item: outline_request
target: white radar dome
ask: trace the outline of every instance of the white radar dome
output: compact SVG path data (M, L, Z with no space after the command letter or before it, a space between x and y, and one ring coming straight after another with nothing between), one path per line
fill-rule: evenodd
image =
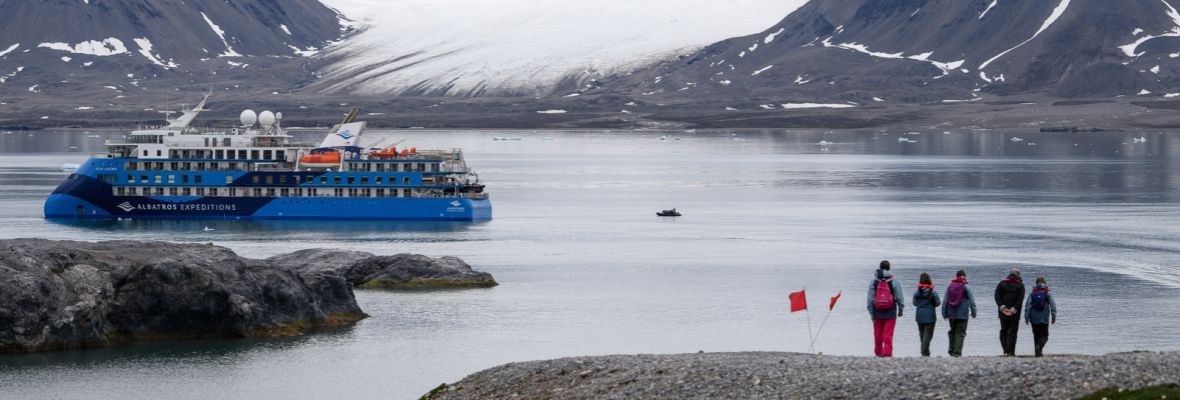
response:
M253 127L258 119L258 115L252 110L244 110L240 115L240 121L244 127Z
M274 125L276 121L276 117L274 113L270 111L262 111L258 116L258 121L262 127L269 127Z
M275 115L276 119L280 121L283 119L283 114L280 112L276 112Z

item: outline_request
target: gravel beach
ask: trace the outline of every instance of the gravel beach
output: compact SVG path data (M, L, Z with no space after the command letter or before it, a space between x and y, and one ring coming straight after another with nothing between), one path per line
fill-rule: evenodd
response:
M1135 352L1096 356L1054 356L1041 359L1021 357L910 358L882 359L863 357L842 357L788 353L749 352L745 353L708 353L669 355L624 355L570 358L507 364L476 373L433 393L433 399L526 398L530 399L635 398L687 399L692 398L837 398L1006 399L1029 398L1063 399L1080 397L1108 387L1132 389L1155 385L1180 382L1180 353Z

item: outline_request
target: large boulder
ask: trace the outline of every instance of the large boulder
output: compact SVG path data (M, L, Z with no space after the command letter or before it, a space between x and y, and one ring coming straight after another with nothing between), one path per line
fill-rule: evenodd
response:
M454 257L433 258L428 256L404 253L390 256L378 256L368 253L355 251L324 249L309 249L272 257L268 259L271 263L302 272L318 272L342 276L354 285L361 288L408 289L493 287L498 284L489 273L477 271L461 259Z
M351 283L342 276L329 272L286 268L268 261L242 258L227 248L210 245L119 241L94 243L20 239L0 241L0 340L0 353L26 352L101 346L117 340L170 338L290 336L304 333L314 329L348 325L366 317L354 300Z

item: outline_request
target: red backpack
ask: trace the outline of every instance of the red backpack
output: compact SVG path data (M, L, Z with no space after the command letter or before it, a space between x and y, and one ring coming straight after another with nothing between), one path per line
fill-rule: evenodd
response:
M880 279L877 284L873 302L874 308L883 311L892 309L894 306L894 298L891 287L890 281L884 279Z

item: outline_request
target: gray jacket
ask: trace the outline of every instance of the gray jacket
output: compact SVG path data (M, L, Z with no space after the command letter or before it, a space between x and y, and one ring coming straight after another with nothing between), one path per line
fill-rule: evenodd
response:
M946 296L944 296L942 307L942 312L943 318L954 320L967 320L969 317L974 318L977 314L975 298L972 290L970 284L964 284L964 297L962 303L957 307L951 307L946 300Z
M902 289L899 283L885 270L878 269L876 272L876 278L870 282L869 287L866 304L869 313L873 319L896 319L898 314L904 309L904 299ZM894 299L894 303L893 308L886 310L877 310L874 306L873 301L875 297L878 280L886 278L890 285Z
M918 324L932 324L937 323L938 316L937 309L941 303L938 293L934 290L929 288L919 288L913 296L913 304L915 307L915 319Z
M1032 295L1027 297L1024 307L1025 321L1031 324L1049 324L1056 319L1057 313L1057 307L1051 292L1048 292L1046 286L1038 284L1034 289L1034 293L1038 289L1044 288L1046 291L1046 302L1044 310L1034 310L1031 305Z

